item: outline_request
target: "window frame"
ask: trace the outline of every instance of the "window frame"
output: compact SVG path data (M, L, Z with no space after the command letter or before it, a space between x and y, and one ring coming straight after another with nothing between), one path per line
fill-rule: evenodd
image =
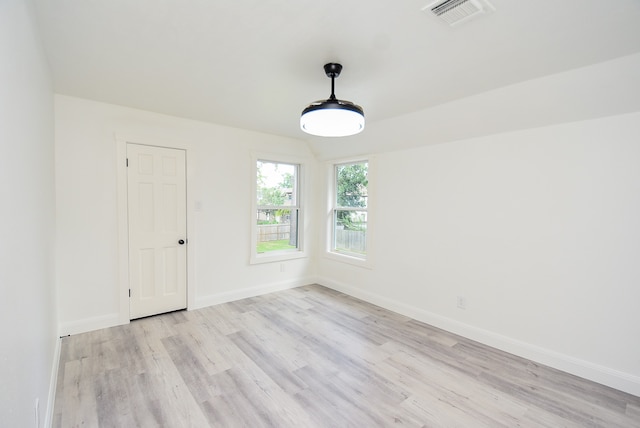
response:
M303 258L307 256L304 245L304 206L305 182L304 175L307 169L305 163L302 159L293 157L269 154L253 153L251 157L252 164L251 189L251 237L250 264L255 264L275 262ZM297 248L259 253L257 251L258 237L258 209L284 208L292 210L296 209L298 213L297 226ZM297 170L296 179L297 183L296 190L296 205L278 206L268 206L258 205L258 187L257 182L258 162L266 162L271 163L293 165L297 166Z
M365 158L359 158L335 160L326 164L327 172L327 195L326 226L326 238L325 257L329 259L370 269L373 269L372 245L373 241L372 226L372 218L371 214L374 201L373 194L373 188L374 176L371 172L375 170L375 161L374 157L370 156ZM335 250L335 218L337 211L365 211L367 216L366 240L367 244L365 255L359 255L356 253ZM367 163L367 207L342 207L337 205L337 168L342 165L358 164L359 163Z

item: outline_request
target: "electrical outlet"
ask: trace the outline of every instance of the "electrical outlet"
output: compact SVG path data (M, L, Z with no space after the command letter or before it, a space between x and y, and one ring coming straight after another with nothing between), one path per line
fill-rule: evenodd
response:
M460 309L466 309L467 304L466 299L465 297L461 296L457 296L457 307Z

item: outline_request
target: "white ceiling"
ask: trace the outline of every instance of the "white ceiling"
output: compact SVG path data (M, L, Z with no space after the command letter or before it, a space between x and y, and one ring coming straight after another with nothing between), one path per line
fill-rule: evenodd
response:
M362 105L369 125L423 109L429 109L495 89L640 52L640 0L563 0L559 1L491 0L497 11L453 28L421 10L430 0L74 0L35 0L46 51L52 69L55 91L64 94L225 125L314 141L299 129L299 113L310 102L330 96L330 82L321 68L327 62L341 62L345 68L336 82L336 96Z

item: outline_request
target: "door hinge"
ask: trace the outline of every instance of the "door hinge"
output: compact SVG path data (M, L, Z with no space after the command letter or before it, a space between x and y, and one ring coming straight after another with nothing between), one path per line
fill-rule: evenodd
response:
M126 167L130 166L128 164L128 158L126 158Z
M131 297L131 289L129 289L129 297Z

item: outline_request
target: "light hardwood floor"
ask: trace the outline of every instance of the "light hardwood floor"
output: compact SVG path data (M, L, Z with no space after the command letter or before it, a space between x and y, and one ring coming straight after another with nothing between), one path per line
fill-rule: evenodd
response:
M640 427L640 398L551 369L443 331L320 286L313 285L188 312L177 312L134 321L127 325L64 338L62 344L53 427L362 427Z

